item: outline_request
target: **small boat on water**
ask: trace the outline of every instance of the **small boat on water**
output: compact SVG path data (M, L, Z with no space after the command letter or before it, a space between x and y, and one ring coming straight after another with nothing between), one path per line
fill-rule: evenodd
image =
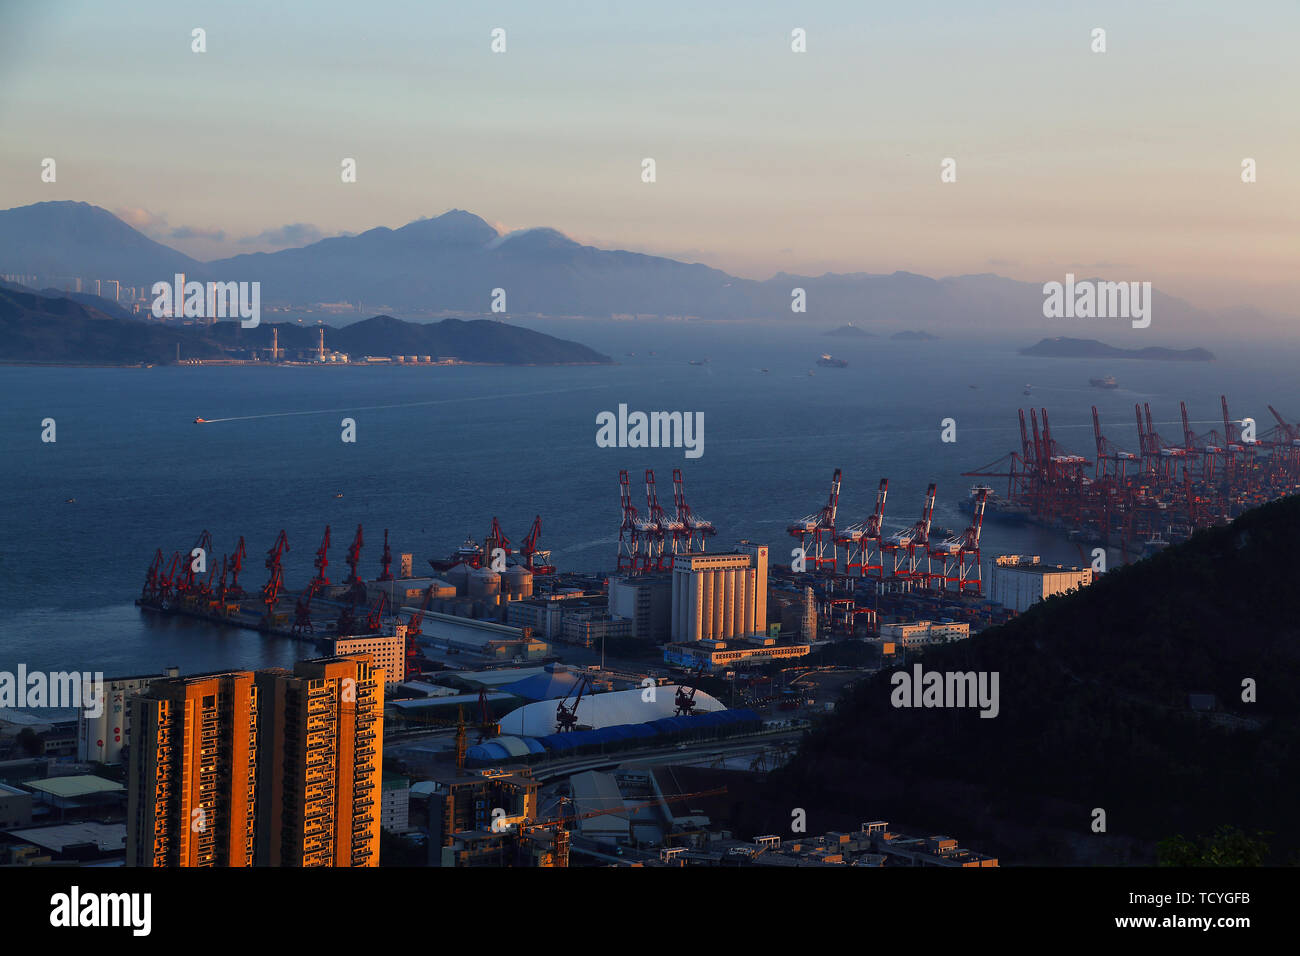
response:
M817 365L825 367L844 368L848 365L847 360L834 358L829 354L822 354L818 360Z
M707 357L702 360L690 360L689 364L693 366L702 366L708 364L709 360Z
M205 423L207 420L201 417L196 417L193 422L197 424L200 423Z
M1116 389L1119 387L1115 378L1109 375L1104 377L1090 378L1089 383L1094 387L1106 389Z
M1032 395L1032 390L1031 392L1032 387L1030 384L1026 384L1023 391L1023 395Z

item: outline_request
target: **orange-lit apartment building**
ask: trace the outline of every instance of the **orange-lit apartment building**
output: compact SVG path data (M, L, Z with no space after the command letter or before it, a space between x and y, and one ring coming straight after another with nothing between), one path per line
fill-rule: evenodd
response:
M254 862L256 777L258 738L258 691L251 671L158 679L141 695L130 699L131 716L126 863L135 866L250 866Z
M379 861L380 799L382 772L384 670L374 666L368 653L297 662L292 673L283 669L258 671L256 679L262 714L262 745L258 763L257 864L268 866L377 866Z

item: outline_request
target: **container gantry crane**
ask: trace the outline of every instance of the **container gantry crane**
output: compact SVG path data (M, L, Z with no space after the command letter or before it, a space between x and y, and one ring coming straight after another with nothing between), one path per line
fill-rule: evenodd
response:
M826 564L834 572L836 565L835 527L841 483L841 469L836 468L833 474L828 503L818 511L801 519L787 528L789 535L799 541L806 568L811 571L821 571ZM826 547L829 542L831 555L826 557Z

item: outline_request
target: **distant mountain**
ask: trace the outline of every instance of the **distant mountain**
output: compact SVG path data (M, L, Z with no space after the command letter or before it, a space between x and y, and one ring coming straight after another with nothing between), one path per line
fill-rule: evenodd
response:
M379 356L406 355L453 357L468 362L520 365L609 364L613 359L581 344L499 321L450 319L426 324L408 322L385 314L339 328L324 325L326 348L350 354L355 360L366 354ZM279 347L292 350L315 348L321 327L290 323L262 324L252 329L242 329L237 322L219 322L210 330L212 339L226 347L271 348L273 329L278 330Z
M0 212L0 272L114 277L133 285L149 285L181 271L194 280L261 281L263 304L301 304L323 301L382 303L399 311L443 311L489 314L495 289L505 290L507 313L605 317L615 314L686 316L714 319L760 318L815 322L870 322L882 319L919 327L1043 329L1042 286L986 274L936 279L905 272L883 275L862 273L803 276L782 273L763 281L736 277L704 265L580 244L549 227L502 234L479 217L460 209L393 229L380 227L356 235L329 238L301 247L200 263L142 235L103 209L80 202L41 203ZM1152 317L1156 326L1202 316L1194 308L1155 291ZM791 313L793 290L804 289L807 312Z
M109 317L135 321L136 316L122 307L115 301L88 293L70 292L52 288L34 289L18 284L0 280L0 289L34 294L47 298L67 298L100 312Z
M60 201L42 203L0 211L0 272L49 275L77 275L89 278L117 278L129 285L142 285L169 278L177 272L198 274L203 264L179 252L148 238L106 210L84 202Z
M53 298L33 293L0 289L0 361L63 364L114 364L163 363L175 360L178 344L184 358L218 358L223 354L219 347L191 329L114 318L67 298Z
M229 349L270 348L273 328L279 330L279 347L291 351L316 347L320 327L264 323L253 329L242 329L238 322L220 322L210 327L169 325L116 318L72 300L0 288L0 361L55 364L163 364L177 359L213 359L227 357ZM410 323L390 316L378 316L341 329L324 326L327 348L356 356L426 355L457 358L469 362L521 365L608 364L612 359L580 344L502 322L449 320L427 324Z
M900 341L937 341L939 337L923 331L907 330L895 333L890 336L891 340Z
M1195 348L1180 350L1158 347L1149 347L1138 349L1123 349L1107 345L1095 340L1057 337L1042 340L1033 346L1020 349L1019 354L1043 357L1076 358L1109 358L1157 361L1214 361L1215 357L1213 353L1203 348Z

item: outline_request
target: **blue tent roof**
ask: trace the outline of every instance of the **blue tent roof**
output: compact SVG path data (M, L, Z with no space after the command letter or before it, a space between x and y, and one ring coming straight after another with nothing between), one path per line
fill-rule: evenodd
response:
M565 698L581 679L581 675L565 670L556 670L530 676L503 686L498 690L534 701Z

